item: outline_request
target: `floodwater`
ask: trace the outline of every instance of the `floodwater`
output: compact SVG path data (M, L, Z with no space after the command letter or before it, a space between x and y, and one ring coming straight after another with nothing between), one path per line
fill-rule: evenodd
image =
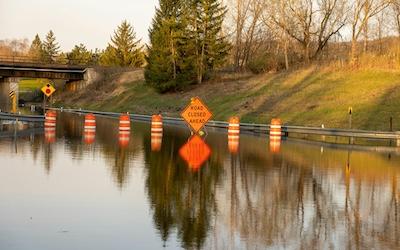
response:
M118 120L98 117L95 138L85 135L83 128L83 116L63 113L58 116L56 138L42 133L25 134L17 138L0 138L0 249L97 249L343 249L400 249L400 151L394 148L336 146L286 139L280 144L271 144L266 136L241 135L239 149L233 144L228 145L227 134L222 131L208 129L204 144L197 144L198 152L192 153L190 166L183 158L181 149L191 135L186 127L165 126L161 146L159 138L151 138L149 123L133 122L129 139L119 136ZM206 160L202 167L192 163Z

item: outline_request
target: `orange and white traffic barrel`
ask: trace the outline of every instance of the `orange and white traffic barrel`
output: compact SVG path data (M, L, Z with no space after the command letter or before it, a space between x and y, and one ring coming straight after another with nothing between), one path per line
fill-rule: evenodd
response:
M129 145L130 135L130 118L129 114L123 114L120 116L119 127L119 145L122 147L126 147Z
M160 115L154 115L152 116L151 127L151 150L154 151L160 151L162 143L163 129L163 123L162 116Z
M274 153L278 153L280 151L280 147L282 134L282 123L280 119L272 119L270 126L270 151Z
M130 118L129 114L123 114L120 116L119 127L119 131L130 131Z
M45 135L45 141L48 143L54 143L56 140L56 127L57 113L54 111L50 110L46 112L45 117L44 129Z
M238 152L239 146L240 126L240 119L237 117L232 117L229 119L228 132L228 148L231 153L235 154Z
M45 127L54 127L55 129L56 125L57 113L55 112L56 111L50 110L46 112L45 117Z
M95 139L96 129L96 120L94 115L92 114L87 114L86 116L85 114L84 127L84 141L86 144L90 144L94 143Z

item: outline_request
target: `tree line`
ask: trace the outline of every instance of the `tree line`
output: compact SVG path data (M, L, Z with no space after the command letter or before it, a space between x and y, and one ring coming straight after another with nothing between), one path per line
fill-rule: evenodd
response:
M161 92L181 89L190 84L200 84L214 75L217 68L222 68L234 71L243 71L250 70L256 73L274 70L287 70L294 66L318 62L337 60L357 66L363 56L368 54L385 55L397 61L400 56L400 50L397 37L400 36L400 0L220 0L160 0L149 31L149 43L144 46L136 36L133 26L126 21L122 22L114 32L105 50L89 50L82 44L76 45L69 53L60 52L54 33L50 31L42 41L37 34L29 48L28 56L51 63L88 64L110 66L125 66L144 67L146 82ZM25 47L19 42L13 47ZM0 52L4 50L0 41Z
M362 56L368 53L388 54L388 48L384 48L384 38L400 36L400 0L272 0L268 1L258 0L229 0L227 4L231 11L228 22L232 39L233 48L231 59L236 70L252 68L256 71L262 71L274 69L289 69L292 65L308 63L320 60L327 61L334 59L340 59L357 66Z
M61 52L59 44L53 31L51 30L47 33L43 41L37 33L31 44L27 46L27 40L0 41L0 55L28 57L29 59L46 63L52 63L78 65L91 65L114 66L125 66L142 67L144 63L144 56L143 45L140 44L140 40L136 38L136 34L131 24L124 20L117 28L114 32L106 49L102 50L97 49L93 50L87 49L85 45L81 43L74 46L70 52Z

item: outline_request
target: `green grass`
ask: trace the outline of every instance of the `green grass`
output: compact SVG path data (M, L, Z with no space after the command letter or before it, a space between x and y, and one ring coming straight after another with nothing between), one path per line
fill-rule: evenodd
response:
M352 71L343 69L339 70L323 69L311 67L310 68L283 73L268 74L255 76L250 78L215 80L193 88L181 93L159 94L145 84L143 80L114 86L111 92L101 92L88 94L82 93L72 96L65 96L61 105L99 110L123 112L128 111L132 113L151 114L161 111L165 115L178 117L192 96L200 96L214 113L213 119L220 120L226 120L231 116L236 115L240 116L242 122L268 123L272 118L277 117L281 118L285 124L294 125L321 126L336 128L348 128L348 108L353 106L353 128L377 130L389 130L389 117L393 117L395 130L400 130L400 70L369 69Z
M50 81L47 79L22 79L21 81L20 79L19 86L20 90L25 91L31 91L37 89L39 89L47 83Z

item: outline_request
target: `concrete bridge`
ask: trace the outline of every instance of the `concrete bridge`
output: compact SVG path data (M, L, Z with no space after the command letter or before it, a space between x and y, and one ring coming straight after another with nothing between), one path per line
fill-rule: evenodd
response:
M96 72L94 69L87 66L64 64L52 64L33 60L25 58L7 57L0 57L0 110L8 112L11 108L11 103L9 95L11 91L15 92L18 98L19 81L23 78L46 78L55 81L61 82L65 84L67 88L71 88L70 86L74 86L73 88L77 88L76 86L85 86L96 78Z
M75 80L83 80L86 70L85 66L64 65L50 64L41 64L25 62L12 62L2 61L0 56L0 77L9 77L32 78L47 78L52 79Z

